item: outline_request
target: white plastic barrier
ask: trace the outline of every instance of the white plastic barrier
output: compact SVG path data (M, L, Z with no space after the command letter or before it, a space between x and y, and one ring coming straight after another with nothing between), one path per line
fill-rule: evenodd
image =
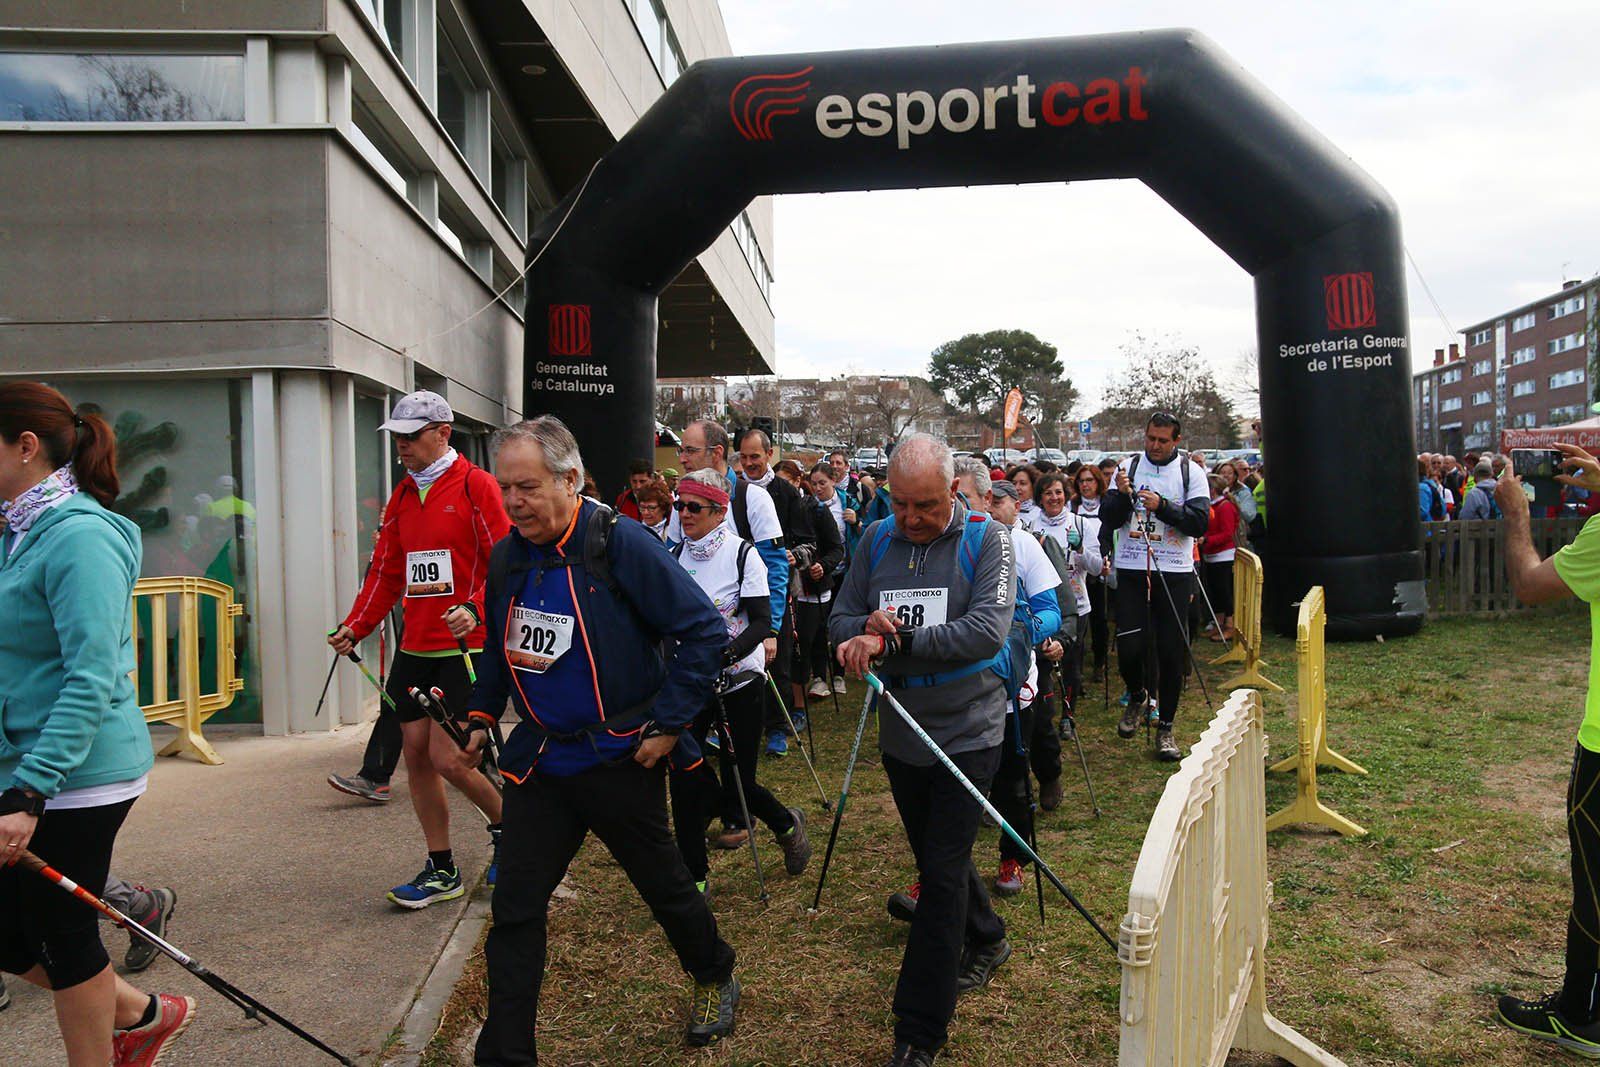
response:
M1232 1048L1275 1054L1300 1067L1344 1067L1341 1061L1272 1016L1265 1004L1264 962L1271 891L1265 864L1265 802L1260 694L1252 690L1235 690L1169 782L1153 815L1135 869L1119 941L1122 979L1119 1067L1222 1067Z

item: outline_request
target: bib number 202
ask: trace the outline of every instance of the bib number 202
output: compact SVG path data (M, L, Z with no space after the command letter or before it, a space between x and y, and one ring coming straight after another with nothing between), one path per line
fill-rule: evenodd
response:
M557 642L557 632L552 628L535 626L524 623L520 627L520 639L519 646L521 650L538 654L548 654L554 650Z

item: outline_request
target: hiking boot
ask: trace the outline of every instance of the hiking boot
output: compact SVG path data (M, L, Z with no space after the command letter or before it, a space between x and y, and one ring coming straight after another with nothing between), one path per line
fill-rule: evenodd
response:
M395 887L386 894L386 898L399 906L413 910L425 908L433 903L457 899L464 894L464 886L458 868L447 870L436 869L430 858L422 870L408 883Z
M1149 700L1148 695L1135 699L1129 699L1117 725L1117 733L1120 738L1129 739L1133 737L1140 726L1145 724Z
M175 910L176 892L168 887L148 891L140 885L134 887L148 896L150 908L141 914L129 915L133 920L158 937L164 938L167 924ZM124 969L130 973L138 973L146 969L160 953L154 944L130 931L130 942L124 960Z
M1583 1058L1600 1060L1600 1021L1580 1026L1563 1014L1560 1005L1560 991L1534 1001L1527 1001L1504 995L1498 1001L1497 1016L1503 1024L1514 1030L1537 1039L1551 1042Z
M741 848L745 845L749 835L747 830L743 828L724 826L723 830L718 834L711 836L707 842L714 848L722 850L735 850Z
M1156 731L1156 756L1158 760L1165 762L1179 762L1182 758L1182 753L1173 736L1171 724L1161 724Z
M964 952L958 982L958 993L966 993L986 986L998 968L1008 961L1012 954L1012 949L1007 940L1003 939L991 945L969 948Z
M917 1048L906 1043L897 1043L887 1067L932 1067L937 1052Z
M888 899L887 910L891 917L897 920L909 923L913 921L920 895L920 881L909 886L907 890L894 892Z
M1039 807L1046 812L1057 810L1063 799L1064 792L1060 777L1049 782L1041 784L1039 795Z
M792 807L787 809L794 820L794 825L787 834L775 834L776 841L783 853L786 872L793 877L804 873L812 854L812 849L806 832L803 811Z
M691 1002L691 1018L685 1037L687 1045L698 1047L707 1046L733 1033L735 1026L735 1012L740 996L740 986L736 977L730 976L725 983L696 983Z
M787 755L788 749L786 736L783 731L774 731L769 736L766 748L767 755L776 758L781 758Z
M338 791L377 803L387 803L391 798L390 784L384 783L380 784L359 774L347 776L336 774L330 774L327 779L328 784Z
M491 859L487 869L485 881L488 888L492 890L496 884L501 855L502 834L503 830L499 828L492 828L488 830L491 837L492 847Z
M127 1030L113 1031L113 1067L154 1067L167 1044L182 1033L192 1021L196 1006L194 998L160 994L157 998L156 1017L148 1024Z
M832 692L833 694L842 696L846 694L846 679L841 675L835 675L832 680Z
M993 888L996 895L1003 897L1015 896L1023 890L1023 872L1019 861L1012 859L1003 859L1000 865L999 872L993 883Z
M818 677L812 680L806 691L808 696L822 698L827 698L830 694L830 690L827 682L824 678Z

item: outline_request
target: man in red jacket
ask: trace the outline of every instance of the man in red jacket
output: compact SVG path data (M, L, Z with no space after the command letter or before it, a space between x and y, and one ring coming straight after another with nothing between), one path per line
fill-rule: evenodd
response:
M464 718L471 685L460 641L475 655L484 649L483 599L491 549L511 528L496 480L449 446L454 414L442 396L421 390L403 397L380 429L392 432L400 460L408 472L388 500L365 582L348 616L327 639L337 654L344 655L373 630L399 599L403 601L404 636L387 681L388 701L380 703L380 715L393 714L400 720L411 798L426 841L428 861L416 878L389 891L386 898L403 908L418 909L463 895L464 884L451 852L445 779L461 791L487 816L494 849L486 881L493 887L497 872L501 802L496 789L461 756L454 744L409 695L410 688L441 688L446 708Z

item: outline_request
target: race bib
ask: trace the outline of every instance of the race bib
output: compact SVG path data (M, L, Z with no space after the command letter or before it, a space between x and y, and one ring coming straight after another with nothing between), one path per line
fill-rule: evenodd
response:
M943 625L947 620L948 588L930 588L924 589L880 590L879 608L895 617L901 625L917 627Z
M452 595L454 591L452 558L450 550L409 551L406 561L407 578L404 595L408 597L431 597Z
M505 649L507 660L512 667L536 673L544 673L571 647L574 619L572 615L559 615L519 606L513 609L511 622L506 635Z

